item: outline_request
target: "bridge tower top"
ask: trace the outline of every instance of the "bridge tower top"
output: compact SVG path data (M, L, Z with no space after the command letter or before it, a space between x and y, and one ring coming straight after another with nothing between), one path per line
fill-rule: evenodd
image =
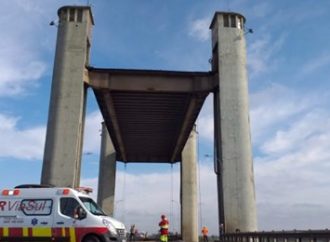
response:
M64 6L58 9L59 22L86 22L93 24L91 25L94 25L94 19L92 13L91 7L89 6Z

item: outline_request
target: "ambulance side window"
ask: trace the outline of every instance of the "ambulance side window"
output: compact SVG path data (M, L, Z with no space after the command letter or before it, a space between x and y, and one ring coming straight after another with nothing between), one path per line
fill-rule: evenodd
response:
M28 216L47 216L51 214L53 202L52 199L23 199L20 204L20 208L25 215Z
M60 201L60 210L62 214L70 217L74 218L75 208L80 205L76 199L74 198L67 197L65 198L61 198Z

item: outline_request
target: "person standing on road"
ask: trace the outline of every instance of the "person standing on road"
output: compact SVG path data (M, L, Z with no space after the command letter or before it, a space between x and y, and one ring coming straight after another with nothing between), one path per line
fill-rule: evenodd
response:
M161 221L159 222L160 232L160 241L163 242L168 242L168 233L169 223L165 215L161 215Z
M134 241L135 239L135 224L131 225L130 229L129 240L130 241Z
M205 226L203 226L202 231L201 230L203 237L203 242L208 242L208 228Z

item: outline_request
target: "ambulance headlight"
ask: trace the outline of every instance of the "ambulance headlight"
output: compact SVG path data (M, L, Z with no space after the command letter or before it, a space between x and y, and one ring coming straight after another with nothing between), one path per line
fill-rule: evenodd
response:
M112 234L117 235L117 232L115 228L111 223L111 222L105 219L102 220L102 221L104 225L108 228L111 233Z

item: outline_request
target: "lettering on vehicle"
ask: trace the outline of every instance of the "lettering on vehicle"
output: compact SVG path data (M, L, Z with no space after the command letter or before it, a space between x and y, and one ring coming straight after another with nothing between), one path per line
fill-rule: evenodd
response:
M52 206L52 200L50 199L23 199L20 204L20 208L26 216L27 215L49 215L51 214Z
M0 211L18 211L22 210L20 208L20 201L18 200L14 201L10 201L11 200L7 201L0 201Z
M26 215L47 215L51 214L52 204L53 204L52 199L25 199L21 200L0 200L0 212L4 212L4 213L0 215L6 216L15 214L15 212L21 211Z
M9 224L20 224L24 223L24 219L23 218L13 217L3 217L1 221L1 216L0 218L0 223L3 223L4 225Z
M0 210L3 211L5 210L5 205L8 203L5 201L0 201Z

